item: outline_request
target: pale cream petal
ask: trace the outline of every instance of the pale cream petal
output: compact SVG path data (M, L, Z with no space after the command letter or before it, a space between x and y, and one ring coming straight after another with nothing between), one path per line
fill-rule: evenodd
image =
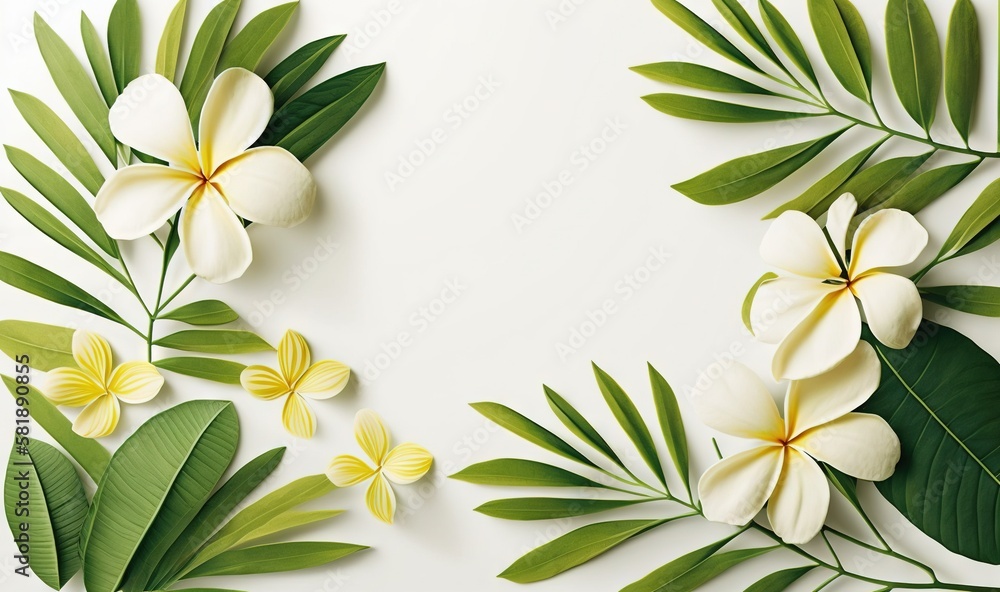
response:
M383 465L383 471L387 478L393 482L402 485L410 484L422 478L429 470L433 462L433 457L427 449L412 443L404 443L392 449L388 454Z
M89 404L78 416L73 423L73 431L82 437L91 438L100 438L110 435L116 429L120 416L120 403L114 395L104 395Z
M74 333L72 340L72 350L74 359L82 371L88 374L99 384L103 386L107 384L113 368L113 357L110 345L103 337L95 333L77 329Z
M371 468L363 460L351 455L342 455L334 458L327 469L326 474L332 483L338 487L344 488L352 486L366 480L375 474L375 469Z
M295 226L306 220L312 212L316 200L317 185L310 171L293 155L285 149L277 147L260 147L248 151L221 166L211 180L216 183L234 211L243 218L268 226L287 228Z
M844 285L825 283L815 278L807 278L795 276L784 276L765 282L759 287L751 306L751 317L753 324L754 336L763 343L778 344L819 305L823 298L830 294L844 289Z
M355 438L362 449L375 464L379 466L383 464L389 448L389 436L388 431L381 417L372 410L365 409L358 412L355 419L354 428Z
M788 449L781 476L769 501L767 514L773 530L786 544L806 544L818 534L826 520L830 499L830 489L823 471L815 461L794 449Z
M195 192L202 182L200 178L182 170L154 164L137 164L120 169L110 176L98 193L93 206L98 219L111 237L121 240L134 240L147 235L161 228L184 204Z
M848 275L854 280L873 270L906 265L916 260L927 245L929 235L912 214L901 210L889 209L877 212L865 219L859 226L854 238Z
M812 378L791 382L785 402L785 417L788 439L792 439L807 430L844 416L858 408L867 401L879 386L881 374L881 363L874 349L866 341L860 341L854 351L843 361L831 370Z
M781 440L785 433L784 423L770 393L759 377L743 364L736 362L718 378L704 374L697 381L699 388L691 393L690 398L696 412L703 423L716 430L733 436L775 442Z
M799 380L815 376L831 369L855 350L861 334L861 318L857 303L849 290L845 289L827 296L779 345L772 360L772 373L776 379Z
M49 372L46 377L45 384L44 396L55 404L73 407L77 407L89 404L99 397L108 394L103 384L97 383L92 376L80 370L69 368L60 368Z
M309 439L313 437L316 427L316 418L305 399L297 394L291 393L286 399L283 409L282 418L285 428L292 434L300 438Z
M253 72L240 68L232 68L225 71L216 78L207 96L200 118L200 154L203 169L210 178L219 166L240 154L256 142L264 131L273 113L273 96L266 82Z
M155 366L146 362L136 361L121 365L113 372L109 385L109 391L124 402L132 404L144 403L155 397L160 391L164 383L164 379Z
M918 289L910 279L890 273L872 272L852 283L852 290L861 302L864 310L867 322L872 332L878 340L890 348L902 349L907 347L918 329L923 317L923 305Z
M835 201L828 211L826 226L827 232L842 262L847 262L846 251L847 236L851 222L858 208L858 203L855 197L849 193L845 193Z
M775 445L760 447L746 451L720 461L708 469L699 482L698 490L703 506L704 515L708 520L740 526L748 523L762 508L774 489L780 475L784 456L784 447Z
M761 243L760 254L766 263L797 275L822 279L841 277L842 271L821 228L811 217L804 213L796 211L783 212L772 224Z
M278 372L268 367L260 365L252 365L243 370L240 377L243 388L252 395L262 399L271 400L291 393L289 386Z
M149 74L138 78L129 83L110 110L109 119L112 132L119 141L137 150L193 172L200 170L189 115L180 91L168 79L156 74Z
M311 355L309 347L302 335L292 330L287 330L281 340L278 347L278 358L280 372L289 385L295 385L311 364Z
M881 481L892 475L901 455L899 439L886 421L879 416L862 413L853 413L812 429L793 440L790 444L820 461L856 478L872 481Z
M180 225L180 238L188 264L196 275L214 283L226 283L242 276L252 261L252 249L249 237L243 223L230 209L221 195L209 185L203 190L198 192L183 210Z
M372 482L366 493L366 504L373 515L380 520L388 524L392 524L394 516L396 503L395 496L391 486L385 476L379 473Z
M323 360L317 362L310 367L301 378L296 386L296 391L313 399L328 399L341 393L347 385L352 371L347 365L331 360Z

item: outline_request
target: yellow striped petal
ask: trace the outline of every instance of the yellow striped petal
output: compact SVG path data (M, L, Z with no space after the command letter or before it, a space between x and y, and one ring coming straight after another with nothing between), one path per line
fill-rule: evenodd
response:
M55 404L76 407L87 405L106 393L104 386L97 383L91 375L80 370L69 368L59 368L48 373L46 382L44 395Z
M388 524L392 524L394 516L396 502L394 493L388 481L385 476L379 473L369 487L366 493L366 503L372 514L380 520Z
M160 391L164 383L164 379L155 366L146 362L136 361L121 365L112 374L109 385L109 392L126 403L135 404L145 403L155 397Z
M422 478L429 470L433 461L433 457L427 449L412 443L403 443L390 451L383 465L384 474L393 482L402 485L410 484Z
M353 486L370 478L376 471L370 467L360 459L351 455L341 455L332 460L326 472L326 474L333 484L341 488Z
M288 385L282 377L274 370L265 366L253 365L243 370L240 377L243 388L252 395L265 400L271 400L289 394L290 390Z
M290 386L296 384L309 367L311 359L310 350L306 341L300 334L288 329L279 344L278 355L280 372Z
M295 391L301 394L306 395L313 399L328 399L342 392L349 382L351 371L347 365L331 360L324 360L312 365L302 376L295 387Z
M112 354L110 346L106 340L98 334L78 329L73 336L72 345L73 357L81 369L92 376L97 382L103 385L107 384L112 371Z
M304 398L292 392L287 398L284 405L282 418L285 428L292 434L300 438L309 439L313 437L316 427L316 418Z
M81 412L73 423L73 431L83 437L90 438L101 438L109 435L116 429L120 416L120 403L114 395L103 395L91 403Z
M374 411L366 409L358 412L355 419L354 431L356 440L362 449L376 465L381 466L388 452L389 444L389 435L386 427L380 416Z

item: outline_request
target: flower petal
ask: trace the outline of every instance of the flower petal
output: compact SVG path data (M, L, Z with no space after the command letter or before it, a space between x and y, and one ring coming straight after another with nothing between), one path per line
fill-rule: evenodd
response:
M698 381L699 388L692 393L691 401L701 421L713 429L733 436L775 442L781 439L785 432L784 424L773 398L759 377L743 364L737 362L716 379L703 374ZM706 381L710 382L704 387L700 386Z
M73 431L82 437L91 438L100 438L110 435L116 429L120 416L120 403L114 395L103 395L85 407L73 423Z
M826 463L847 474L860 479L872 481L881 481L892 475L901 456L899 439L887 422L879 416L862 413L852 413L812 429L793 440L790 444L820 461Z
M852 290L861 302L870 328L878 340L890 348L902 349L907 347L918 329L923 316L923 305L917 287L910 279L890 273L873 272L866 275L852 283Z
M794 449L788 449L781 475L768 504L768 518L774 531L786 544L805 544L812 540L820 531L826 520L829 508L830 494L829 486L822 470L816 462Z
M703 506L704 515L708 520L740 526L748 523L762 508L774 489L781 473L784 447L774 445L760 447L746 451L720 461L708 469L701 479L698 487Z
M826 226L827 232L842 262L847 262L846 250L847 234L852 220L858 208L858 203L855 197L849 193L845 193L835 201L828 211Z
M119 141L135 149L193 172L200 170L190 119L182 95L174 84L164 77L156 74L150 74L138 78L129 83L110 110L109 119L112 132Z
M857 303L849 290L843 289L825 297L815 309L779 344L772 362L772 373L776 379L801 380L828 371L854 351L861 334L861 318Z
M837 419L855 410L868 400L879 386L881 374L881 365L875 350L866 341L860 341L854 351L843 361L831 370L812 378L791 382L785 402L785 419L787 426L787 439L792 439L809 429Z
M212 177L219 166L240 154L256 142L266 128L273 113L274 101L269 87L259 76L243 68L232 68L225 71L216 78L206 98L200 120L200 152L202 167L208 177Z
M399 445L389 452L383 465L383 470L387 478L393 482L402 485L410 484L422 478L429 470L433 462L433 457L427 449L412 443L405 443Z
M271 400L289 394L290 388L281 375L273 369L260 365L252 365L243 370L240 377L241 384L246 391L256 397L267 400Z
M363 460L351 455L342 455L334 458L327 469L326 474L332 483L338 487L342 488L352 486L366 480L375 474L375 469L371 468Z
M821 228L811 217L804 213L796 211L788 211L783 213L774 221L764 237L760 249L761 257L769 264L797 275L823 279L841 277L842 271Z
M164 383L164 379L155 366L146 362L137 361L124 364L118 367L112 375L109 384L109 391L124 402L132 404L144 403L155 397L160 391Z
M294 385L302 376L310 365L311 357L309 346L303 337L295 331L288 330L280 341L278 349L278 357L280 372L289 385Z
M72 351L74 359L81 369L90 376L102 387L108 383L113 368L113 356L109 343L101 336L95 333L82 330L78 330L73 333L72 344Z
M282 419L285 427L290 433L300 438L309 439L313 437L316 427L316 418L305 399L294 393L290 393L286 399L283 409Z
M316 199L317 185L310 171L293 155L285 149L277 147L260 147L248 151L232 159L220 167L211 180L216 183L234 211L242 217L264 225L286 228L295 226L306 220L311 213Z
M45 385L44 396L56 405L62 405L76 407L87 405L107 393L105 387L101 384L97 383L91 375L80 370L69 368L58 368L48 373Z
M252 261L252 249L248 234L242 222L230 209L221 195L210 185L205 185L202 190L195 194L184 209L180 223L180 237L189 266L196 275L214 283L225 283L241 277Z
M312 365L301 378L296 386L296 391L313 399L328 399L342 392L349 382L351 371L347 365L331 360L322 360Z
M385 476L379 473L372 482L366 493L366 503L372 514L380 520L388 524L392 524L394 516L396 503L394 492Z
M784 276L765 282L759 287L751 306L751 315L755 337L763 343L778 344L817 307L824 297L832 293L843 289L844 285L827 284L815 278L806 278L795 276Z
M854 237L848 277L855 279L873 270L906 265L916 260L927 245L929 235L912 214L898 209L887 209L875 213L864 220L860 225Z
M111 237L121 240L135 240L159 229L174 215L195 192L202 182L200 178L182 170L154 164L136 164L121 169L111 175L99 191L94 204L94 209L98 219Z
M365 409L358 412L355 419L354 430L356 440L362 449L374 463L380 466L382 465L388 452L389 444L389 436L388 431L381 417L372 410Z

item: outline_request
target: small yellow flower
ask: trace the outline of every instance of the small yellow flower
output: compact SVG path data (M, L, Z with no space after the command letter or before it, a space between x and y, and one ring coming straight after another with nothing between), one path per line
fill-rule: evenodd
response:
M259 365L250 366L241 373L241 382L245 390L258 398L269 400L286 397L282 417L285 428L294 435L303 438L310 438L315 434L316 418L303 397L319 400L328 399L342 392L350 379L350 368L344 364L330 360L323 360L311 365L311 354L307 343L299 333L289 330L281 340L278 350L279 370Z
M164 379L152 364L139 361L126 363L114 369L111 348L105 338L93 333L79 330L74 333L72 343L72 354L79 368L58 368L49 373L45 395L55 404L73 407L86 406L73 423L73 431L86 438L100 438L111 434L117 426L120 416L120 401L131 404L145 403L156 396L164 385Z
M371 468L362 460L352 455L342 455L333 459L327 471L328 478L338 487L348 487L375 477L366 492L366 504L374 516L386 523L392 524L396 506L395 495L389 481L401 485L411 484L422 478L429 470L433 461L432 455L424 448L412 443L403 443L390 450L390 438L387 428L379 415L372 410L361 410L356 416L354 429L357 442L365 453L375 463L375 468Z

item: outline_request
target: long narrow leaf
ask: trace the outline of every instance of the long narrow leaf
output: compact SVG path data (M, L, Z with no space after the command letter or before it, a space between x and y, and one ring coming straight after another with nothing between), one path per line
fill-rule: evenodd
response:
M739 0L712 0L715 7L735 31L749 44L774 64L784 69L783 65L758 27Z
M900 190L906 183L928 160L933 154L933 150L919 155L892 158L863 169L843 185L842 191L854 195L862 209L879 205ZM820 213L809 212L817 217Z
M195 37L180 85L180 90L188 107L189 116L195 130L197 130L202 108L215 75L217 66L223 50L225 42L232 27L241 4L241 0L224 0L212 9Z
M703 90L715 92L776 96L774 92L722 71L698 64L683 62L660 62L633 67L629 69L653 80Z
M187 10L187 0L180 0L170 13L159 42L156 61L155 72L174 82L176 75L181 41L184 29L185 18Z
M766 27L789 60L812 82L815 87L819 88L819 82L812 64L798 35L779 10L767 0L759 0L761 15Z
M592 364L597 382L606 402L622 428L628 436L647 465L652 471L662 485L666 486L666 478L654 443L648 427L632 401L616 381L596 365Z
M488 402L472 403L470 406L482 415L512 433L519 436L540 447L568 459L593 467L594 463L560 437L521 414L501 404Z
M109 18L108 29L108 40L109 52L116 83L119 92L123 91L126 86L139 75L142 47L140 11L137 0L118 0L113 7Z
M906 110L914 121L929 133L935 117L938 98L941 90L942 72L942 60L937 31L929 11L923 0L889 0L886 15L886 32L887 54L890 72L897 95Z
M866 102L871 101L872 67L872 52L869 37L863 21L856 9L848 0L809 0L808 5L810 18L821 49L833 73L848 92Z
M919 175L907 183L895 194L879 206L883 208L896 208L915 214L960 183L978 167L982 161L978 159L970 162L946 166L930 170Z
M274 95L276 109L280 109L317 73L344 39L345 35L337 35L320 39L309 43L294 52L279 64L265 76L265 80L271 88Z
M245 536L241 544L257 541L276 534L326 521L343 514L343 510L331 510L297 511L291 510L277 516Z
M782 111L714 100L700 97L670 93L659 93L642 97L650 106L659 111L675 117L692 120L725 123L756 123L788 120L820 116L825 114L820 113L793 111Z
M690 464L687 438L683 420L675 393L663 376L649 363L648 368L655 406L662 434L672 460L686 491L690 492Z
M13 360L28 355L30 367L35 370L46 372L63 367L73 368L77 366L72 350L72 341L75 330L46 324L17 320L2 320L0 324L0 350Z
M273 351L273 347L256 334L248 331L236 330L184 330L161 338L154 342L155 346L183 351L218 354L231 354Z
M242 68L252 71L256 70L265 54L291 19L298 5L298 1L294 1L271 8L254 17L226 46L220 58L217 68L218 73L230 68Z
M938 260L943 260L951 257L964 247L995 221L1000 219L1000 179L990 184L977 198L958 222L953 230L943 244L938 255Z
M107 105L112 106L119 95L109 56L98 31L86 13L81 13L81 31L87 56L96 80Z
M775 547L733 550L709 557L686 571L667 581L664 572L654 572L645 578L623 589L622 592L663 592L667 590L695 590L712 580L726 571L750 559L763 555L772 551Z
M613 449L588 420L567 401L546 385L544 389L546 399L553 412L562 423L579 438L620 467L624 467L624 464Z
M677 0L652 0L655 7L676 24L701 43L721 55L749 69L760 72L760 68L756 64L719 32Z
M495 500L481 505L474 510L485 515L500 519L525 521L563 519L576 517L614 510L650 501L643 498L628 500L536 497L534 498L518 498Z
M572 487L605 488L603 485L585 477L558 467L534 461L519 459L496 459L472 465L450 476L454 479L474 484L523 487Z
M225 384L236 385L241 384L241 374L246 369L246 365L236 362L203 357L173 357L155 361L154 363L158 368L179 374Z
M1000 287L990 286L964 285L958 286L946 286L920 287L920 293L923 299L936 304L962 312L988 317L1000 317Z
M652 572L640 580L624 588L621 592L647 592L653 590L666 591L675 580L704 562L714 555L738 535L733 535L686 554L671 561ZM685 589L678 586L678 590ZM687 588L691 591L695 588Z
M973 3L969 0L957 0L950 19L946 46L944 71L945 81L945 96L952 122L962 139L968 143L971 126L979 92L982 63L982 53L978 19Z
M264 545L226 552L205 563L184 577L189 578L213 576L273 573L304 569L324 565L368 548L364 546L344 543L328 542L289 542Z

